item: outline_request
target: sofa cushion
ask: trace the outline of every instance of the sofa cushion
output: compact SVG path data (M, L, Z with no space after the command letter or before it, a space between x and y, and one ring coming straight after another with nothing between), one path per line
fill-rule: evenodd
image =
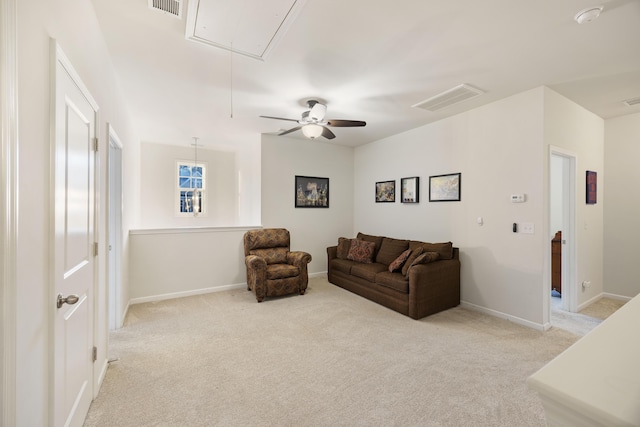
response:
M375 243L374 257L374 259L377 254L380 248L382 241L383 237L364 234L360 232L359 232L356 237L358 239L373 242Z
M336 255L338 259L342 259L346 260L347 258L351 243L352 239L341 237L338 240L337 253Z
M352 266L359 264L354 261L338 259L337 258L331 260L331 267L333 270L342 272L350 275Z
M289 278L290 277L297 277L300 273L300 268L287 264L272 264L267 266L266 275L269 280Z
M413 250L418 247L422 247L425 252L438 252L440 259L448 260L453 258L453 249L452 242L434 243L428 243L424 242L412 241L410 244L410 248Z
M375 247L375 243L373 242L357 239L353 239L346 259L363 263L372 263L373 261Z
M405 276L409 275L408 274L408 270L409 268L418 256L419 256L423 253L423 249L422 247L418 247L412 250L410 255L403 265L401 273Z
M255 249L248 252L252 255L255 255L265 259L265 260L268 265L273 264L287 263L287 255L288 249L284 247L276 247L278 248L259 249Z
M408 249L402 253L393 261L389 264L389 269L388 267L389 272L394 272L400 270L410 255L412 250Z
M393 273L388 271L384 271L379 273L375 277L375 283L388 288L407 294L409 291L409 280L404 276L400 273Z
M384 237L381 244L376 256L376 262L388 265L392 263L397 257L409 248L409 240L402 240Z
M351 269L351 275L358 277L374 283L375 281L376 274L387 270L388 267L386 265L375 263L367 264L363 264L359 263L353 265Z

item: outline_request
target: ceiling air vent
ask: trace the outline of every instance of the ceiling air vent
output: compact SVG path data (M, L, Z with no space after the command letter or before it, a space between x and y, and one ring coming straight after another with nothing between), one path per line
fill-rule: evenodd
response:
M638 105L640 105L640 97L637 97L635 98L628 99L622 102L629 107L633 106Z
M484 91L465 84L461 84L455 87L414 105L411 107L420 108L430 111L436 111L453 105L483 94Z
M182 14L182 0L148 0L148 4L151 9L157 10L178 18L181 18Z

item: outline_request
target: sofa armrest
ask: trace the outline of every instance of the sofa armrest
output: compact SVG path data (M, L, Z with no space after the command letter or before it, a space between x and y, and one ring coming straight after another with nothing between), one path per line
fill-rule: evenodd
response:
M331 260L337 258L337 246L331 246L326 248L328 249L327 250L328 260Z
M459 305L460 301L460 261L457 259L441 260L427 264L414 265L409 271L409 316L416 319Z

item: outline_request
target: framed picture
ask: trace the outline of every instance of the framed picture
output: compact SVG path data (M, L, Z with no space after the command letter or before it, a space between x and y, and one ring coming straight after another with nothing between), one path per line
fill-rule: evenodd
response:
M376 182L375 187L375 202L378 203L391 202L395 202L395 180L390 181Z
M461 201L461 173L453 173L455 174L450 174L434 176L429 176L429 202Z
M411 177L407 178L401 178L401 203L419 203L419 177Z
M597 204L597 172L591 171L586 171L586 204Z
M295 176L295 208L329 208L329 178L312 177L304 176Z

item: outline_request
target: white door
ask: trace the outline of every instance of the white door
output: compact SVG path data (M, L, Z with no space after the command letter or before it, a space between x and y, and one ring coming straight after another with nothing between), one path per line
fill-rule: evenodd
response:
M53 343L54 371L52 375L54 384L53 395L53 425L58 426L82 426L92 399L93 382L94 302L95 266L94 245L94 144L97 107L59 48L52 41L52 47L55 51L55 138L53 154L54 217L53 234L53 265L54 291L51 302L54 310Z

